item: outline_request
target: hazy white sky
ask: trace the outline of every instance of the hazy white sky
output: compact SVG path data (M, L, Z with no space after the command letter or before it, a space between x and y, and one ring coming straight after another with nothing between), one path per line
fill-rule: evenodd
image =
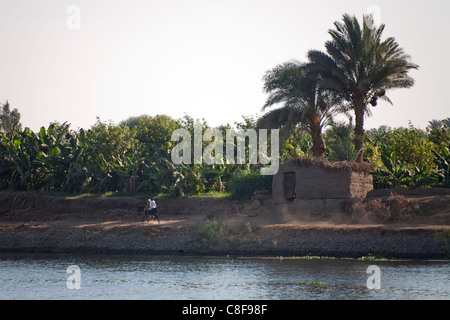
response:
M267 96L262 92L262 78L266 70L291 59L304 60L308 49L323 49L324 42L330 38L327 32L344 13L356 14L359 19L372 5L379 9L381 22L387 25L383 36L393 36L421 69L410 73L417 80L413 89L398 89L389 94L394 106L381 102L366 121L366 128L382 126L407 126L409 120L416 126L424 128L429 120L450 117L450 101L448 76L450 72L449 45L450 19L450 0L413 1L393 0L349 1L321 0L311 1L289 0L62 0L0 0L0 101L8 100L13 108L18 108L22 116L22 124L34 130L53 121L70 122L73 128L88 128L95 123L97 115L104 121L111 120L117 123L131 116L165 114L177 118L187 114L195 118L205 118L211 125L232 124L246 116L259 114ZM79 29L72 30L76 16L67 10L72 4L80 9Z

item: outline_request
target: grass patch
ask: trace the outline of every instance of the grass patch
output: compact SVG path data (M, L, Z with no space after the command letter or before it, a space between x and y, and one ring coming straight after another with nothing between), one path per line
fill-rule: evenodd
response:
M148 196L152 196L152 198L159 199L200 199L204 198L209 199L231 199L231 192L224 192L210 191L205 193L185 196L181 197L175 197L167 193L150 194L148 193L135 193L131 194L126 192L115 191L111 191L102 193L70 193L59 191L46 191L38 190L36 191L0 191L0 194L32 194L56 197L67 197L73 199L99 199L113 197L131 197L139 199L147 199Z
M107 231L106 230L96 227L89 227L84 230L84 235L85 239L91 239L95 238L101 234L103 234Z
M231 193L229 192L222 192L214 191L210 191L208 192L200 194L190 195L182 198L192 199L199 198L224 199L230 199L231 197Z
M335 257L321 256L316 256L308 255L302 258L305 259L309 259L307 260L312 259L310 260L315 259L336 259Z
M236 242L236 238L230 228L224 223L220 222L214 218L213 220L207 220L202 222L197 225L197 229L195 234L195 238L203 247L210 248L220 245L228 244Z
M300 287L301 286L310 287L319 287L326 286L327 284L323 282L307 281L303 281L299 282Z
M57 197L67 197L73 199L96 199L112 197L132 197L146 199L147 194L131 194L124 192L115 192L109 191L111 192L97 193L70 193L58 191L45 191L39 190L41 191L31 191L9 192L1 192L4 193L8 193L15 194L13 193L24 194L31 194L48 196Z
M439 231L435 233L434 237L437 242L439 242L443 243L447 250L447 259L450 259L450 229L446 229L446 230Z
M386 261L390 260L381 255L377 254L373 255L369 253L369 255L365 256L362 257L357 260L370 261Z

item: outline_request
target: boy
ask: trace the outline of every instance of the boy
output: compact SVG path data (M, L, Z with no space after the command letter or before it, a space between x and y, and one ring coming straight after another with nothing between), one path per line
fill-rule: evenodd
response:
M145 208L144 209L145 214L144 215L142 222L145 220L145 217L148 217L148 214L152 216L153 216L153 220L157 219L158 221L158 223L160 223L159 216L158 218L157 211L157 206L155 200L150 197L148 197L147 204Z

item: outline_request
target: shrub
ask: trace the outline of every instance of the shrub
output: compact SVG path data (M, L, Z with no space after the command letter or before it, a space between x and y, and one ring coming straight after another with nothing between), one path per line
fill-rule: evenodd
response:
M404 221L411 217L418 211L419 207L417 203L407 199L403 196L392 193L387 200L376 199L364 202L355 203L352 207L352 217L360 222L373 223L388 223Z
M450 259L450 229L446 229L448 230L444 230L436 232L434 237L436 241L443 243L447 250L447 258Z
M394 129L382 127L369 131L367 136L368 146L364 153L366 161L369 161L375 164L375 169L373 173L375 188L388 188L409 187L413 188L424 187L430 187L445 184L440 169L435 162L437 158L435 150L439 141L437 132L433 131L433 135L429 134L425 131L417 128L410 124L408 128L398 128ZM444 144L437 149L441 151L444 150Z
M228 190L231 194L231 199L247 200L251 199L253 193L257 190L272 190L272 180L273 176L270 175L266 176L260 174L258 169L258 171L246 171L240 172L234 175L228 183Z
M234 237L231 231L225 223L218 222L215 218L201 223L197 226L196 235L196 240L204 247L210 248L216 246L220 244L232 242Z

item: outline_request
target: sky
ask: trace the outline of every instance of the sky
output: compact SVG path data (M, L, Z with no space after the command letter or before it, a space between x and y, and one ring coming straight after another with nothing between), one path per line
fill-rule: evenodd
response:
M36 131L54 121L71 123L71 129L90 128L98 119L117 123L132 116L165 114L178 119L186 114L196 119L204 119L212 126L243 121L242 116L259 116L267 95L263 91L263 76L267 70L292 59L306 61L306 52L311 49L324 50L324 42L330 39L328 32L345 12L361 18L363 14L374 12L376 22L385 24L384 37L393 37L420 68L409 73L416 81L414 88L393 90L387 93L395 105L380 102L365 123L365 128L375 128L384 125L393 127L406 126L411 122L416 127L425 128L430 120L450 117L450 96L448 92L450 65L449 58L450 0L408 1L398 0L344 1L322 0L310 1L288 0L41 0L0 0L0 102L8 100L12 108L17 108L21 114L22 125Z

